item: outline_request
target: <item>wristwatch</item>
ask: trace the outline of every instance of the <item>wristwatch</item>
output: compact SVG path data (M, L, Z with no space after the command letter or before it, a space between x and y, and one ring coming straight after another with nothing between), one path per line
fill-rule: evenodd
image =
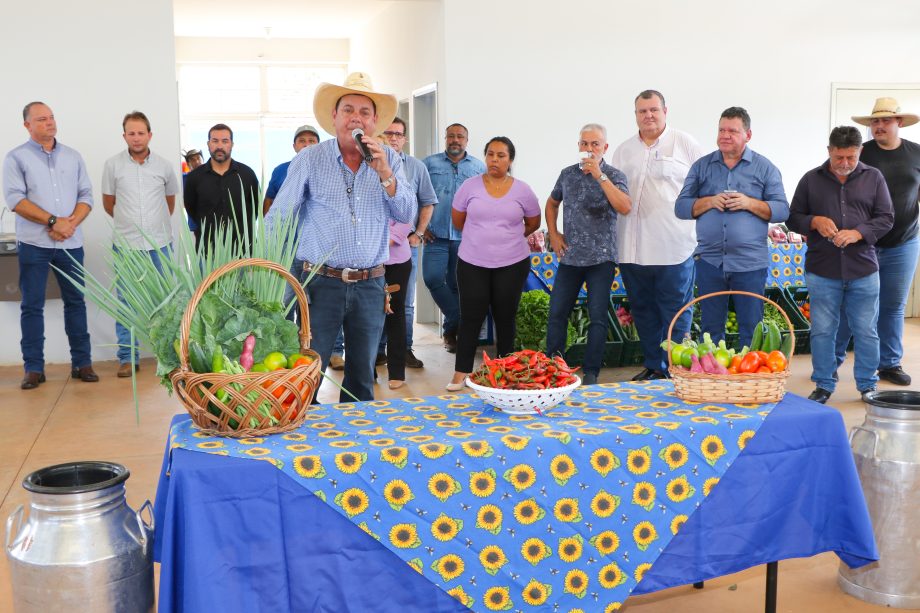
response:
M381 182L381 185L385 190L395 182L395 174L390 176L387 180Z
M602 173L598 178L597 180L600 184L601 183L608 181L608 178L606 174Z
M418 232L419 231L413 231L412 234L418 237L420 240L424 240L424 236L423 234Z
M48 218L47 225L50 228L54 226L56 224L57 220L56 216L52 215Z

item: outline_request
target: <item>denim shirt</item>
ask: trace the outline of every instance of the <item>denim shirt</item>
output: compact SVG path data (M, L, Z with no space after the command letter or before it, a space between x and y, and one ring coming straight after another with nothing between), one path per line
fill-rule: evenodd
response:
M746 147L739 162L731 170L724 162L721 152L717 150L697 160L692 166L675 205L675 213L679 219L693 219L692 208L698 198L715 195L726 190L736 191L767 203L771 212L769 223L781 223L789 217L789 207L779 170L766 158ZM694 254L715 267L723 267L723 272L743 272L766 268L768 263L767 232L769 222L748 211L723 211L711 209L696 218L697 243Z
M452 223L451 212L454 196L461 185L468 179L485 172L485 163L467 153L463 159L456 163L452 162L444 151L425 158L424 163L427 168L438 199L428 229L437 237L443 239L460 240L462 236L461 231L455 228Z

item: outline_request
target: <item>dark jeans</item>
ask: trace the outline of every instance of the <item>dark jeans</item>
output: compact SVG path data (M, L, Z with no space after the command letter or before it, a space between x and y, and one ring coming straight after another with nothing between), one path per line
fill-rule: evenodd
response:
M19 286L22 295L21 310L21 346L25 372L44 372L44 311L47 277L51 264L57 268L54 273L61 290L64 307L64 324L70 347L72 368L77 368L91 365L90 336L88 332L86 310L83 294L63 276L62 272L82 283L82 275L76 266L83 263L84 251L82 247L70 250L45 248L18 242Z
M500 356L509 354L514 350L515 318L525 280L530 270L530 256L518 262L500 268L488 268L476 266L459 259L457 267L457 279L460 297L460 318L455 365L456 372L470 373L473 368L474 358L482 325L491 309L496 331L496 353Z
M715 267L700 258L696 262L696 282L700 295L727 290L739 290L764 295L767 268L750 271L725 272L723 267ZM762 321L765 302L756 298L736 295L732 297L735 308L741 345L749 345L755 324ZM701 301L699 305L701 309L701 327L703 333L709 332L715 343L724 338L729 296L725 295Z
M425 245L422 263L423 280L431 295L443 315L443 332L448 333L457 331L460 314L457 273L459 240L453 240L436 238L431 242Z
M635 323L644 355L644 366L649 369L663 372L667 371L667 357L659 344L665 339L672 319L683 306L692 300L695 274L693 257L689 257L684 263L672 265L653 265L621 264L620 269L630 304L630 311ZM684 312L675 324L671 339L678 343L682 342L685 334L691 330L692 308Z
M374 400L374 366L377 344L384 325L384 277L346 283L339 279L316 275L306 287L310 306L310 327L312 338L312 347L321 357L323 370L327 367L339 329L344 329L344 336L348 351L342 386L360 400ZM347 393L340 392L340 402L354 401ZM308 273L301 272L301 282L305 279Z
M390 380L405 380L406 342L406 331L405 300L407 292L407 286L412 267L411 259L403 263L387 265L385 277L387 285L398 284L401 288L390 295L390 306L393 313L386 315L385 329L388 338L387 353L387 367Z
M568 320L583 284L587 284L587 301L590 320L587 344L584 357L583 373L598 375L602 364L608 326L607 315L611 285L614 277L615 263L611 261L589 266L572 266L560 263L556 273L550 300L546 346L546 353L563 355L566 349Z

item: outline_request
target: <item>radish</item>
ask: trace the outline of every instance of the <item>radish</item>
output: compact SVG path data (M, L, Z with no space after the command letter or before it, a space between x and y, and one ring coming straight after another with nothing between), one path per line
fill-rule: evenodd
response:
M255 336L251 334L246 337L243 343L242 353L241 353L239 362L243 369L248 372L254 363L253 353L256 341Z

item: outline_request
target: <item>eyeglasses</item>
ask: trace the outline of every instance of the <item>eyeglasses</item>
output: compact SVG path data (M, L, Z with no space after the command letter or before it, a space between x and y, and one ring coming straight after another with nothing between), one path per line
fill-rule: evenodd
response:
M396 132L392 131L385 131L384 130L383 135L389 138L392 137L405 137L405 133Z

